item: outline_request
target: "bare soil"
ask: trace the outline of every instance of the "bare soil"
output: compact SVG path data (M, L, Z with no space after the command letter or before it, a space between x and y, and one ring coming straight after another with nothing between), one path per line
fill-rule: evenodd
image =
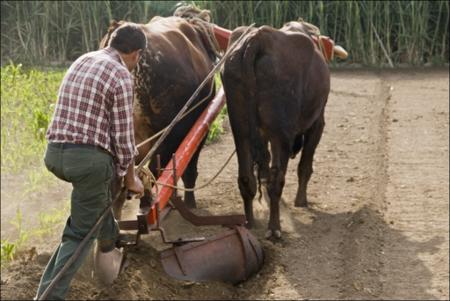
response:
M94 283L90 277L88 260L72 283L68 298L75 299L449 299L449 68L428 70L410 69L389 71L359 70L333 70L331 91L326 111L326 128L315 157L314 170L309 187L310 208L295 208L293 202L297 187L296 167L300 156L290 161L281 206L283 238L275 243L264 239L269 212L255 200L261 225L251 231L260 239L266 253L266 263L258 274L239 286L220 283L193 283L174 280L165 274L159 261L158 252L164 247L158 234L154 233L144 236L141 244L129 251L129 267L111 287L102 287ZM41 274L62 232L56 232L49 242L34 245L37 252L30 251L1 271L1 299L33 299ZM199 214L243 213L243 207L237 184L237 161L235 157L211 186L197 192ZM204 148L200 158L198 183L202 184L213 176L233 150L234 146L230 130L226 126L227 131L218 142ZM171 238L215 232L214 228L203 229L191 227L174 212L164 222ZM62 196L52 193L47 196L59 201ZM2 196L7 190L14 188L2 186ZM70 187L66 187L60 193L68 193ZM2 198L2 219L4 206Z

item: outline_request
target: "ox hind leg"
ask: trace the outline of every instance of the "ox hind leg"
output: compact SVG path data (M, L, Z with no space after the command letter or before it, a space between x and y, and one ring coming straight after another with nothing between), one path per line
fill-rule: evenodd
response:
M240 192L242 199L243 197L245 214L247 221L247 228L252 228L254 225L253 200L256 194L257 188L256 178L253 171L253 164L254 166L250 145L246 142L236 148L239 170L238 181L238 185Z
M285 176L289 159L289 144L282 139L277 138L270 141L271 147L271 163L268 184L268 192L270 200L270 215L267 234L266 232L266 238L274 237L279 239L281 236L281 231L279 211L279 203L285 182Z
M307 207L308 203L307 198L307 185L313 172L313 159L316 148L321 138L325 124L323 113L321 116L306 133L304 136L304 144L297 172L298 176L298 182L299 184L295 201L295 207Z
M198 176L198 172L197 167L200 152L205 142L206 137L202 142L193 156L186 169L182 177L183 182L185 188L190 189L194 188ZM185 191L184 196L184 200L186 205L190 208L196 208L196 203L195 196L193 191Z
M268 195L268 188L267 190L268 181L270 173L270 160L271 158L270 153L268 147L268 142L266 138L262 136L263 147L264 145L262 152L261 150L259 162L257 166L257 170L258 180L260 183L260 190L261 188L260 194L261 192L260 198L263 198L266 203L270 205L270 199Z

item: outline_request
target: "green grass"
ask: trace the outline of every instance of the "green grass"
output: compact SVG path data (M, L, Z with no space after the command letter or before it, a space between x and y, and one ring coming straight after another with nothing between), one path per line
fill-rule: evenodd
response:
M43 167L42 162L42 157L46 146L45 139L45 132L51 118L56 100L59 86L65 71L61 70L56 70L24 69L21 64L16 65L11 64L1 68L1 164L2 172L12 173L23 172L23 170L35 170Z
M39 226L31 231L33 233L33 237L41 239L41 240L47 236L55 233L59 228L66 221L70 207L70 202L68 199L64 204L62 208L54 208L47 212L41 212L38 214Z
M206 144L210 144L216 142L220 136L224 131L223 126L223 122L226 117L227 113L227 109L225 105L220 112L219 114L211 125L208 134L206 142Z
M2 238L1 243L1 265L2 267L8 262L14 259L15 254L17 249L15 243L12 243L7 240L3 240Z
M12 187L2 188L2 194L17 190L19 199L30 200L33 193L45 190L57 185L58 181L51 173L47 171L43 163L43 157L46 146L45 133L52 116L59 86L65 73L64 69L25 68L20 64L10 64L1 68L1 170L3 175L21 175L22 182L18 181ZM63 222L62 216L67 217L68 206L45 213L37 213L32 219L38 219L39 225L33 228L25 222L28 217L24 217L19 208L11 222L17 233L13 238L1 240L1 263L6 263L15 257L17 251L25 247L31 238L38 239L52 233L52 229Z
M18 209L15 217L11 222L16 228L18 232L17 239L11 241L4 239L1 240L1 260L2 266L9 261L14 259L16 252L22 248L28 240L30 236L29 232L25 230L24 225L23 217L22 213L20 209Z
M25 224L23 215L20 209L17 209L16 216L11 222L18 232L17 237L15 240L1 239L1 261L2 267L7 265L11 260L15 259L17 252L26 247L27 243L32 239L34 241L38 240L44 243L44 239L50 235L53 235L65 222L68 215L70 202L66 200L62 208L54 208L49 211L51 212L41 212L37 214L39 225L31 229L27 229L27 225Z
M224 131L223 126L223 122L226 117L227 113L227 112L226 104L221 110L220 112L214 121L211 125L209 130L206 142L207 145L216 142L221 134L223 134ZM218 91L222 85L222 84L219 73L216 73L215 76L216 91Z

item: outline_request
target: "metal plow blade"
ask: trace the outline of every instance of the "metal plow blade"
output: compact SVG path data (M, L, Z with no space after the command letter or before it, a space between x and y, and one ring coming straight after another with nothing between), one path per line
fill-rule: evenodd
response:
M163 251L161 255L162 264L167 274L177 279L193 281L221 281L235 284L247 280L250 276L259 271L263 264L264 260L264 253L258 241L245 227L239 226L233 228L201 242L188 243L180 246L176 246Z
M94 252L94 258L93 275L96 280L100 283L104 285L108 285L112 284L122 270L124 266L124 257L123 248L118 249L116 248L109 252L101 252L97 245Z

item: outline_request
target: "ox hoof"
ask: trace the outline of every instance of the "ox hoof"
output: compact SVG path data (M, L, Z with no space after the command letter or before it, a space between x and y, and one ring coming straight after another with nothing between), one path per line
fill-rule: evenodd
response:
M252 229L254 227L254 223L249 221L247 221L245 225L246 228L248 229Z
M281 236L281 231L279 230L270 230L270 229L266 232L265 237L267 239L269 239L273 237L273 238L280 239L282 235Z
M261 188L263 199L265 200L266 204L270 204L270 198L268 193L267 186L265 183L264 186L263 184Z
M301 201L299 202L295 202L295 207L308 207L308 202L306 201L301 202Z
M196 203L195 201L185 201L186 206L191 209L193 209L197 208Z

